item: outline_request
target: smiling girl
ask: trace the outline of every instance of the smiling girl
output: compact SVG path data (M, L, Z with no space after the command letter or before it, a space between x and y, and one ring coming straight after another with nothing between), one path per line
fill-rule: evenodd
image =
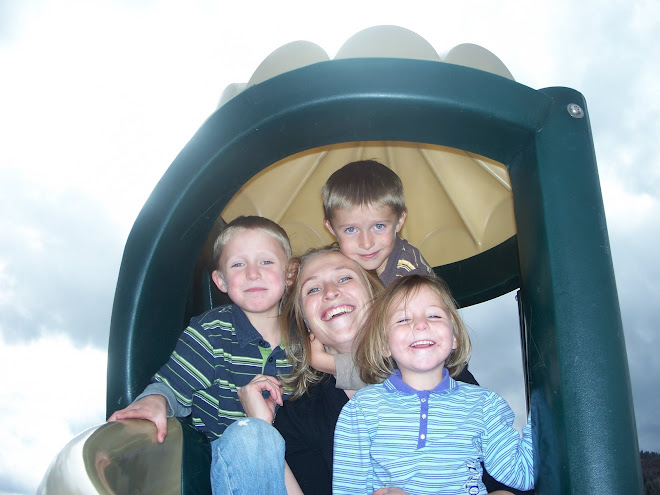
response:
M494 478L511 487L527 490L533 487L534 477L531 423L524 426L522 438L513 425L514 415L507 403L495 393L480 387L455 381L453 377L461 371L470 355L470 340L448 288L437 278L414 275L396 281L377 297L363 329L355 357L363 381L375 384L358 391L342 409L335 430L333 470L333 494L483 494L488 493L482 479L481 461Z

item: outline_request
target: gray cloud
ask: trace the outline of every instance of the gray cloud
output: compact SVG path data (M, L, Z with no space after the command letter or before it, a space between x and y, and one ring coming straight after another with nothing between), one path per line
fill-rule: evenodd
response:
M100 205L80 191L66 190L56 193L40 187L14 169L0 169L0 183L6 185L0 199L0 210L12 213L3 215L0 224L3 234L0 240L0 260L4 266L0 274L7 283L0 299L0 325L5 339L9 344L32 339L44 334L67 334L79 345L89 344L106 349L111 307L123 241L120 231Z

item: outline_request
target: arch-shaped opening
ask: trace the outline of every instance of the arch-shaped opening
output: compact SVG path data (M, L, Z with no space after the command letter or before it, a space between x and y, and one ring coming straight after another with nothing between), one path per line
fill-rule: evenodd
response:
M617 452L636 453L634 420L622 331L588 119L574 120L565 108L574 103L586 108L583 97L574 91L561 88L536 91L505 78L466 67L421 60L376 58L326 61L299 68L250 87L233 97L208 119L163 176L135 223L125 250L113 310L108 372L108 413L129 404L169 354L182 327L196 260L213 224L241 188L269 165L307 150L350 142L398 141L448 147L506 164L512 187L517 235L482 253L447 264L473 293L497 292L486 269L470 270L470 264L488 255L493 269L517 273L526 297L522 313L529 324L530 382L532 408L541 427L536 430L535 451L539 456L539 487L549 492L584 492L606 483L620 493L637 483L639 466L623 462ZM578 367L578 348L596 357L586 369ZM516 247L514 267L502 264ZM587 391L580 381L585 373L592 384ZM593 442L605 430L609 436L596 446ZM502 177L494 167L489 180L500 181ZM565 195L567 184L577 193ZM481 225L484 236L491 229Z

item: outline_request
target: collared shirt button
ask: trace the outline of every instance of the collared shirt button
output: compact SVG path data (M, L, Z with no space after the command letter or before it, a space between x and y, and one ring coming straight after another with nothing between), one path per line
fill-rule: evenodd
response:
M420 437L420 439L424 440L425 439L425 435L423 434L421 434Z
M421 418L422 416L422 419L426 419L426 414L422 414Z
M423 403L426 402L426 398L421 398L421 402Z

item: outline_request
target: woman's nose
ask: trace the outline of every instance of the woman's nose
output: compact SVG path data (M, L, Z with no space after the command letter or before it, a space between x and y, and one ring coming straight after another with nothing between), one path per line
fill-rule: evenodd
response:
M325 299L333 299L337 297L340 293L340 291L338 287L333 284L329 284L324 288L324 292L323 295Z

